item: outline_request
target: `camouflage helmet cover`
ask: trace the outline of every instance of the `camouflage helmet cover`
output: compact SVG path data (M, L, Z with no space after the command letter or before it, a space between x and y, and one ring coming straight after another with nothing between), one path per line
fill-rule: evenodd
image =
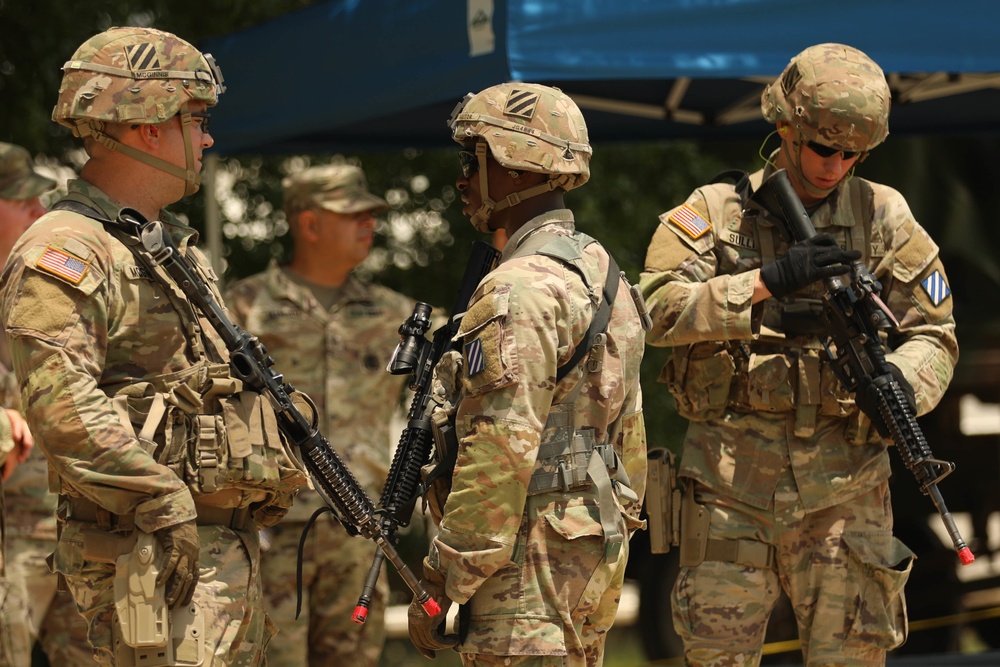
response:
M209 106L216 105L219 96L225 89L221 72L210 54L203 54L191 44L170 33L149 28L126 27L109 29L85 41L62 68L64 73L52 119L73 129L82 120L92 120L116 123L151 124L161 123L177 114L188 101L200 101Z
M879 145L887 136L891 94L883 72L879 66L860 50L842 44L826 43L807 48L792 59L778 78L763 91L761 102L763 116L770 123L789 121L808 141L817 140L823 144L850 151L865 152Z
M479 136L486 141L495 160L505 168L550 174L559 177L559 186L568 191L583 184L590 178L589 163L592 151L583 114L573 100L556 88L537 84L511 82L493 86L463 100L448 121L454 140L464 146Z

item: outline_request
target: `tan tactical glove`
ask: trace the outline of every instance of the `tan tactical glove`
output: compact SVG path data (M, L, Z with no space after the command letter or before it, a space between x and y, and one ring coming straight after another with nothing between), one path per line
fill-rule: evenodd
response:
M157 586L165 583L165 596L168 606L172 608L189 604L193 596L199 576L198 564L200 545L196 522L192 520L161 529L154 533L164 552L164 563L156 581Z
M442 609L435 617L429 617L420 604L414 598L408 609L408 622L409 636L414 647L426 658L435 659L436 651L452 648L458 644L458 636L454 634L444 635L446 616L452 602L446 595L444 578L436 571L428 567L425 562L423 585L432 598L436 600Z

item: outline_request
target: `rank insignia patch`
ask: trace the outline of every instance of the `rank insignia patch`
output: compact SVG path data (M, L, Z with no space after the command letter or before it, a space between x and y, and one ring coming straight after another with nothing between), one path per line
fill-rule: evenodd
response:
M48 247L36 263L36 267L48 273L55 275L76 285L80 283L90 264L62 250Z
M513 89L509 95L504 106L504 115L520 117L526 120L531 120L533 116L539 100L539 95L532 91Z
M699 238L707 232L711 227L711 223L703 218L697 211L685 203L668 217L669 221L682 230L687 235L693 239Z
M465 345L465 355L467 362L467 376L472 377L485 369L485 362L482 349L482 340L477 338Z
M936 270L920 284L935 307L939 305L951 294L950 288L947 284L943 275L937 270Z

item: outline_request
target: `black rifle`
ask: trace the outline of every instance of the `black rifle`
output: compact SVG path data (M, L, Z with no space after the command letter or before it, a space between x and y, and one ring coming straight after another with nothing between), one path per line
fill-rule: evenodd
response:
M860 260L852 263L850 283L838 277L827 278L822 318L827 334L824 346L833 371L845 389L856 394L861 386L870 382L878 390L878 409L907 468L915 477L923 494L928 495L938 511L963 565L973 562L974 556L961 536L936 484L955 470L955 463L935 458L902 390L891 372L879 334L883 330L892 333L899 323L877 293L882 287ZM749 199L749 206L766 212L778 223L788 242L803 241L818 235L811 220L790 182L787 172L782 169L771 175Z
M431 395L431 383L434 369L445 353L454 347L453 341L469 303L479 283L495 266L500 253L488 243L476 240L473 246L448 322L435 331L432 342L424 337L430 326L431 305L417 302L411 315L399 328L400 339L387 370L394 375L411 374L409 388L414 392L408 413L407 424L400 437L378 506L383 532L394 544L396 529L409 525L415 503L425 490L421 482L421 469L429 460L434 442L434 433L431 418L434 408L441 404ZM365 622L384 556L382 551L376 550L360 597L352 618L358 624Z
M123 209L113 228L155 279L157 266L162 267L192 303L212 325L229 350L232 374L247 387L268 397L275 411L279 430L297 447L316 488L334 515L350 534L373 540L384 555L395 567L406 584L429 616L438 615L440 607L405 563L383 531L371 500L326 438L302 413L290 398L295 389L271 368L274 362L259 339L240 328L229 319L206 282L189 259L178 251L159 221L146 222L137 211Z

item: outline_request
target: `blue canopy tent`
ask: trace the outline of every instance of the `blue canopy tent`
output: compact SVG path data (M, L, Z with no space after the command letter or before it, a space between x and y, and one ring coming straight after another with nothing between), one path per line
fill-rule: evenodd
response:
M838 41L859 47L875 59L886 72L895 97L890 126L893 132L995 132L1000 126L1000 55L994 34L1000 22L1000 4L993 0L963 0L946 4L933 0L842 0L836 3L808 3L790 0L328 0L251 29L207 41L199 46L214 54L223 69L229 90L213 113L216 150L220 154L329 152L448 145L445 119L464 94L506 80L543 82L563 88L585 110L593 141L762 136L766 129L758 114L761 84L774 79L794 53L815 42Z

